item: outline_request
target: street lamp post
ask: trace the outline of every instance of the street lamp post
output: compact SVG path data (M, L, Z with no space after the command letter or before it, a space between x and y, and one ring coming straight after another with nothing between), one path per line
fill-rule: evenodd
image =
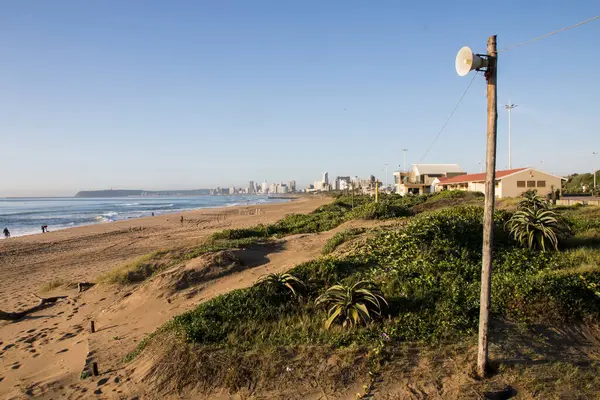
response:
M515 104L504 105L505 108L508 112L508 169L512 169L511 150L511 111L514 107L515 108L519 106Z
M597 171L595 165L595 161L594 159L593 177L594 191L595 191L597 186L596 185L596 177ZM598 152L593 152L592 154L596 156L597 154L598 156Z

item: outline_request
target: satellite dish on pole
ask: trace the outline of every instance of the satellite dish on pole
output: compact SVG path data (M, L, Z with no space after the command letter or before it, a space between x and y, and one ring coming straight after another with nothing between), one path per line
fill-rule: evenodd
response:
M459 76L464 76L468 74L471 70L477 70L487 66L487 60L473 53L469 47L465 46L459 50L457 55L455 64L456 70Z

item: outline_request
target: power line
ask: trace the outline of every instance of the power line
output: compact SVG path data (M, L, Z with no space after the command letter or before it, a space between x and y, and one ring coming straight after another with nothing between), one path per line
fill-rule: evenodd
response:
M570 29L575 28L593 21L600 18L600 15L599 15L573 25L563 28L554 31L546 34L526 41L513 45L506 47L497 52L502 52L518 47L537 41L550 36Z
M471 80L452 111L446 120L437 134L435 138L427 149L426 151L420 159L419 162L421 162L427 155L435 143L439 138L441 134L458 108L460 104L469 90L477 74L473 74L473 78Z

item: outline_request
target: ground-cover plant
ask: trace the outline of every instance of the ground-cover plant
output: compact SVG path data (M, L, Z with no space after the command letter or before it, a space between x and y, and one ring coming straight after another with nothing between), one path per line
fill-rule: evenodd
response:
M359 235L360 235L366 231L364 228L350 228L336 233L332 238L327 241L322 250L322 254L325 255L332 253L337 247L346 242Z

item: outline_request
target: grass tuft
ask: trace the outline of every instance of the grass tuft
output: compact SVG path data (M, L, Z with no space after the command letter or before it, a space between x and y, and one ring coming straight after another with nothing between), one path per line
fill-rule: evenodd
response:
M55 279L42 285L41 289L40 287L40 292L45 293L45 292L49 292L67 284L67 282L63 280L59 279Z
M157 251L152 253L142 256L131 262L116 268L102 275L96 279L96 282L102 284L129 284L138 283L146 279L154 274L167 268L171 265L168 251Z

